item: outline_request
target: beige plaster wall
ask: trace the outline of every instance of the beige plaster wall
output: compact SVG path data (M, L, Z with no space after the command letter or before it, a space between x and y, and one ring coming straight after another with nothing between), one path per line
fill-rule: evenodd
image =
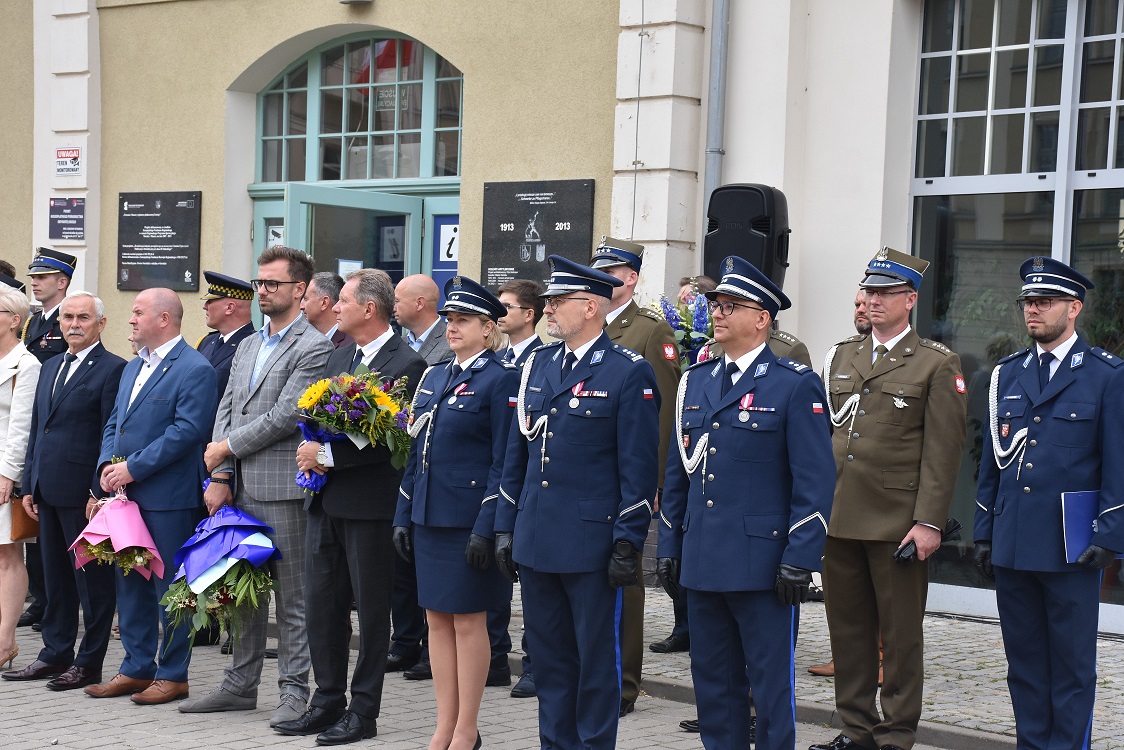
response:
M416 38L457 65L465 74L461 209L461 268L471 276L479 271L483 183L490 181L585 178L596 179L594 227L608 227L612 170L614 96L618 26L616 3L592 0L563 3L465 2L458 0L379 0L369 5L343 5L331 0L102 0L98 3L101 30L103 166L101 185L103 192L100 286L112 317L110 336L124 338L132 294L115 291L118 192L161 190L202 190L202 267L219 268L222 264L225 94L231 83L280 44L318 28L359 24L390 29ZM192 342L204 332L201 314L185 315L185 336ZM184 295L188 310L199 310L196 295ZM273 72L278 72L299 55L290 55Z
M29 1L5 4L0 21L0 88L0 129L5 141L3 153L0 157L0 229L0 256L16 266L18 278L27 283L26 268L32 257L32 209L33 151L33 26L32 5Z

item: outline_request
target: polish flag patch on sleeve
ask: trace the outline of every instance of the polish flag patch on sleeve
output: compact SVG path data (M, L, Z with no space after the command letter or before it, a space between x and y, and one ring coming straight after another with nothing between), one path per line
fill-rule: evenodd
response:
M820 414L824 413L823 404L820 402L812 402L812 411L816 414Z
M966 392L965 379L961 376L957 376L955 379L955 388L957 392L961 394L965 394Z
M671 344L664 344L663 347L663 354L665 358L670 361L675 361L678 359L675 345Z
M643 397L646 401L654 398L653 389L649 388L645 388L643 391Z
M509 408L516 408L518 400L517 396L509 396L508 403Z

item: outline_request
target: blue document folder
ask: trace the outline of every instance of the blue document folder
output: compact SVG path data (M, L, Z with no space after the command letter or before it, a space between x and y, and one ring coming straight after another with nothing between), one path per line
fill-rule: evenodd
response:
M1063 492L1061 496L1062 504L1063 530L1066 559L1068 563L1075 563L1080 554L1086 549L1092 540L1099 511L1099 491ZM1118 558L1124 558L1122 553Z

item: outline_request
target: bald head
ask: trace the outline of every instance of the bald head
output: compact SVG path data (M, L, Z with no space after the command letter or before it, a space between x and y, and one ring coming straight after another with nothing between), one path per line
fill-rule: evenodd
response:
M430 328L437 319L437 309L440 293L436 284L428 275L416 274L402 279L395 288L395 296L394 315L400 325L409 330L417 337Z
M132 340L138 348L146 347L151 351L179 335L183 314L183 306L175 292L169 289L158 287L142 291L135 299L129 323L133 330Z

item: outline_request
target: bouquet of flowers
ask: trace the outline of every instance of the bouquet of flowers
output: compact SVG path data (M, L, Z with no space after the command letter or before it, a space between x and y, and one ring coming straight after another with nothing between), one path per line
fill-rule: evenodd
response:
M212 516L198 523L195 533L176 554L174 562L178 572L160 603L165 606L172 627L188 624L192 642L197 632L225 621L233 640L237 638L243 624L256 609L268 605L273 583L265 562L282 555L265 532L274 532L270 527L239 509L225 505Z
M680 367L686 367L694 363L696 351L713 336L713 324L706 299L702 294L698 295L689 303L674 303L665 295L661 294L658 305L654 310L660 314L673 330L679 353Z
M153 573L162 578L164 573L164 563L135 503L127 498L124 488L120 488L114 497L97 502L100 508L69 549L75 552L75 564L77 569L92 561L102 564L116 564L125 576L134 570L148 580Z
M409 455L410 439L406 431L409 416L405 377L390 381L360 365L357 372L320 380L310 385L297 403L301 411L299 426L305 439L321 443L349 439L360 449L372 443L385 445L390 450L392 466L398 470L405 466ZM296 484L311 495L323 488L327 476L313 473L308 477L298 470Z

